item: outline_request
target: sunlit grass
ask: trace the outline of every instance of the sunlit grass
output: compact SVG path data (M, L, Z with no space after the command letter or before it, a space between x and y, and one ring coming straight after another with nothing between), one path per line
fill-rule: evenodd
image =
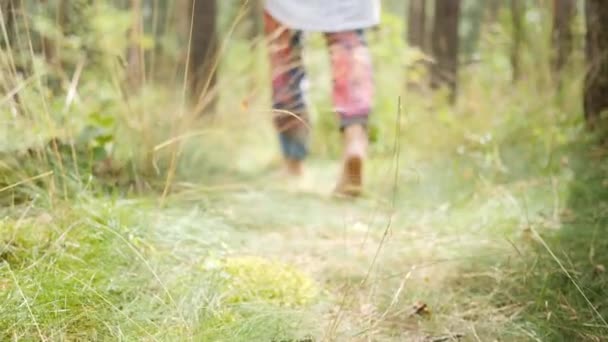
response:
M558 95L550 86L545 70L537 69L542 44L527 52L524 64L529 72L518 84L511 84L505 31L484 36L482 62L462 68L459 100L454 107L445 104L444 94L403 90L404 64L401 21L390 15L385 27L368 38L375 58L377 93L371 128L374 133L366 196L354 202L332 199L329 194L337 172L340 141L330 103L328 59L320 35L310 37L306 60L310 70L314 133L313 158L308 164L310 180L299 190L286 191L269 175L277 163L277 145L270 121L267 67L263 47L251 51L251 44L238 39L228 40L221 67L220 98L215 116L200 118L182 111L181 93L152 83L126 97L120 88L121 70L87 66L78 84L80 99L65 109L67 93L50 96L48 112L34 83L24 80L20 106L25 115L15 117L8 106L2 106L0 193L3 206L0 229L0 340L78 340L263 341L314 338L318 340L412 340L429 336L464 335L466 340L599 340L606 334L605 271L607 254L603 239L606 216L605 151L591 145L582 128L579 75L574 73ZM112 135L112 166L99 172L90 148L77 145L78 133L91 119L115 118L103 133ZM50 137L61 139L59 160ZM580 54L575 55L573 69L580 70ZM175 167L175 177L167 184L170 169ZM158 199L169 184L165 199ZM400 152L396 161L395 138Z

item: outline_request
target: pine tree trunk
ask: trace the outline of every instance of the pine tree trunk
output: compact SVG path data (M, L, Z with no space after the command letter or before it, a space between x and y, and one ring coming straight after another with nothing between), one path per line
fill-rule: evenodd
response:
M553 55L552 58L552 68L558 82L559 82L559 76L564 67L565 67L572 52L573 44L573 39L572 22L575 12L575 0L554 0L554 10L552 34Z
M138 89L143 84L143 58L141 46L142 30L143 26L142 9L142 5L141 0L131 0L130 5L132 16L132 22L129 36L130 42L127 53L127 61L128 65L127 76L130 89Z
M15 0L2 0L0 3L0 7L2 11L2 22L6 30L7 35L6 40L3 34L0 35L1 48L9 53L8 58L12 59L13 54L13 50L17 49L15 36L16 34L16 18L18 14L19 6L20 2ZM14 69L15 65L10 65L11 69Z
M466 8L462 11L463 20L467 20L470 24L469 29L464 35L462 45L462 50L469 60L475 55L479 41L481 32L486 3L484 2L475 2L464 7Z
M587 27L586 40L586 49L587 71L585 79L584 94L584 111L585 117L590 127L595 127L598 123L601 114L608 112L608 1L604 0L586 0L586 23Z
M47 63L52 65L56 63L56 51L55 42L45 35L41 36L41 45L40 47L43 54ZM47 7L48 5L48 0L40 0L40 3L42 3L46 10L51 10Z
M249 0L247 4L247 12L248 16L247 20L249 23L248 39L249 38L253 40L259 37L263 34L263 28L262 17L263 11L262 0Z
M197 108L196 112L213 110L214 102L208 98L215 92L216 78L216 66L218 54L218 40L216 26L216 20L217 8L215 0L192 0L193 4L192 9L192 39L190 49L190 57L189 74L191 97Z
M427 32L427 1L423 0L410 0L409 4L406 8L407 27L406 36L407 43L409 47L416 48L423 52L425 55L429 55L428 47L429 39ZM426 83L424 71L428 69L426 58L418 58L410 62L413 62L406 67L406 87L411 91L420 91L423 89L422 85Z
M408 17L407 41L410 46L418 48L425 52L426 48L426 0L409 0Z
M524 37L523 17L524 9L524 5L521 0L511 0L511 7L512 29L513 39L512 43L511 52L512 80L515 82L519 80L521 72L520 58L521 48L523 43Z
M442 86L447 86L450 91L450 101L454 103L457 93L458 65L459 37L458 31L460 12L460 0L438 0L435 4L435 8L434 25L432 37L432 48L434 61L431 66L431 87L436 89Z
M60 0L57 6L57 10L56 21L63 34L66 35L66 30L68 29L69 19L69 14L70 4L69 0ZM56 51L56 57L60 64L59 67L62 68L61 63L63 59L62 53L62 49L58 48Z
M502 0L488 0L487 13L487 18L488 22L492 23L496 23L498 21L499 17L500 10L502 6Z

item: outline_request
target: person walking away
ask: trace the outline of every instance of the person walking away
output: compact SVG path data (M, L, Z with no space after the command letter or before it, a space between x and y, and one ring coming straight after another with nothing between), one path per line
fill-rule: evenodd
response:
M268 44L271 70L274 124L277 131L286 169L291 176L298 176L302 173L304 160L309 152L310 125L304 91L306 73L302 60L303 45L302 38L303 32L323 32L330 54L333 83L332 95L334 108L339 117L343 141L343 156L341 176L334 190L338 194L356 196L361 193L363 182L363 167L367 152L368 141L367 128L374 92L371 55L365 39L364 30L378 24L380 20L380 0L265 0L264 12L265 33Z

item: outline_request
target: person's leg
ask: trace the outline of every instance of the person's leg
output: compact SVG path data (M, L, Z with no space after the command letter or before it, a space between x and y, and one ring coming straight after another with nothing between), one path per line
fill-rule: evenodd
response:
M302 162L308 153L309 126L303 86L305 79L305 72L302 60L302 47L301 43L302 35L301 31L291 30L280 23L266 12L264 16L266 38L268 42L272 82L272 95L274 114L274 123L279 136L279 140L288 170L293 175L301 174Z
M368 119L371 109L374 89L373 85L372 66L371 56L362 30L355 30L335 33L327 33L326 37L330 51L333 74L333 98L335 109L340 118L340 128L343 133L344 143L344 157L342 174L336 188L336 192L347 195L360 195L363 179L363 165L367 150L368 140L366 131Z

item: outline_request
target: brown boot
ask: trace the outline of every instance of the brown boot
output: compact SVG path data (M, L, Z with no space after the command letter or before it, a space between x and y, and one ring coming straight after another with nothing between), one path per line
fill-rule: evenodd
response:
M368 138L365 128L361 125L353 125L345 128L343 133L344 137L344 156L341 177L335 189L336 194L353 197L359 196L362 192L363 178L363 164L367 154Z

